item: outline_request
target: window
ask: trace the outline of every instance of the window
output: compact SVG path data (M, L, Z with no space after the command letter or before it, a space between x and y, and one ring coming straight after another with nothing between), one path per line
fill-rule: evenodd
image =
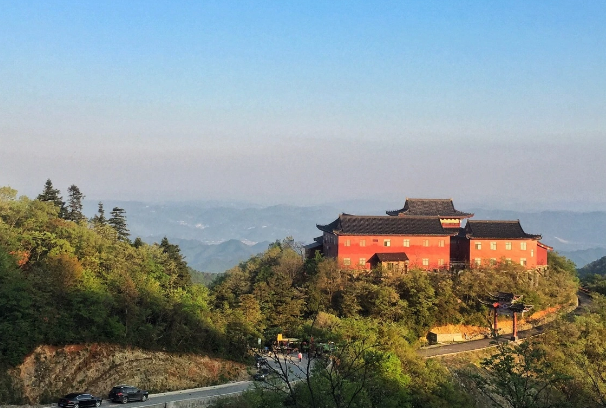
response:
M423 246L425 247L429 247L429 241L428 239L424 239L423 242Z
M521 242L520 245L520 249L522 250L526 250L527 248L527 243L525 242Z
M383 243L383 246L388 247L392 246L391 245L391 243L390 239L385 239Z
M534 251L532 248L530 251L530 256L533 257L534 257Z
M346 239L344 244L347 248L348 247L352 244L351 243L350 239Z
M359 265L361 266L365 266L366 262L366 259L364 258L359 258Z
M376 242L378 243L378 239L374 239L371 241Z
M511 258L505 258L505 260L507 263L511 263Z
M438 259L438 266L443 266L444 264L444 259Z
M476 242L475 245L475 249L477 250L481 250L482 248L482 243L480 242Z
M438 245L439 247L443 247L445 246L445 242L442 238L442 240L439 240Z
M520 258L520 263L522 266L526 266L527 265L527 261L526 258Z
M404 239L403 242L403 246L405 247L409 247L410 245L410 240L408 239Z
M490 264L492 265L496 265L497 263L497 259L495 258L490 258Z
M505 245L505 249L507 250L511 250L512 248L512 243L510 242L506 242Z
M363 247L367 244L366 243L365 239L361 239L359 244L362 248Z
M423 258L422 261L423 266L429 266L429 259L427 258Z
M497 243L495 242L491 242L490 245L490 249L493 250L497 250Z
M481 264L481 258L475 258L474 262L475 264L475 266L480 266Z
M344 258L343 260L343 264L346 265L350 265L351 263L351 262L350 258Z

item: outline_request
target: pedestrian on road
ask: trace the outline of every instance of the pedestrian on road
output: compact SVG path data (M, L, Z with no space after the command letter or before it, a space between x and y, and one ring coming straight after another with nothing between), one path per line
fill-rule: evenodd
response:
M302 360L302 353L300 352L299 351L298 356L299 362L303 361Z

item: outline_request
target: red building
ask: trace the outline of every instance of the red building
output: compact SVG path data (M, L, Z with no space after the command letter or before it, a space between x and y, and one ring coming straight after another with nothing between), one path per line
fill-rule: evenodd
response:
M547 253L552 248L540 242L541 235L525 233L519 221L468 220L465 227L458 236L453 237L452 247L454 258L471 266L481 266L492 265L502 262L509 262L519 264L529 269L547 265Z
M322 236L315 238L314 243L306 246L308 257L319 251L327 257L336 258L341 267L355 269L371 269L380 264L392 268L406 269L413 267L429 270L449 268L453 266L477 266L508 262L518 263L530 269L547 264L547 252L553 248L539 242L542 236L524 233L519 221L480 221L468 220L465 227L461 228L461 221L474 215L456 210L451 199L407 199L402 209L386 212L388 216L359 216L342 214L330 224L316 226L323 232Z
M317 226L324 234L316 240L316 248L321 246L324 256L335 258L342 267L356 269L370 269L376 267L380 263L392 268L397 267L403 269L414 267L429 269L448 268L450 263L450 233L443 228L439 218L435 217L424 217L358 216L346 214L342 214L330 224Z
M452 199L406 199L403 209L385 212L391 216L423 216L438 217L443 227L453 235L458 234L462 219L473 217L474 214L462 212L455 209Z

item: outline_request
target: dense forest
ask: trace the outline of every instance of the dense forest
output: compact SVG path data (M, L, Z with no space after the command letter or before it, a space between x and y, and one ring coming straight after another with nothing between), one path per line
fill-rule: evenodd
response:
M604 381L606 318L603 310L572 319L563 319L539 342L525 342L525 346L501 347L496 355L472 367L452 369L434 360L422 360L414 351L431 327L452 323L490 327L489 311L481 301L487 294L499 291L519 293L536 311L571 302L578 285L574 264L564 258L550 253L548 270L540 273L512 265L463 271L455 274L414 271L404 274L379 269L364 273L339 269L335 261L319 257L305 261L299 244L288 238L271 244L265 252L227 271L214 280L189 268L178 247L165 238L152 246L130 236L125 211L115 207L107 218L101 202L98 213L89 220L82 213L83 194L76 185L69 188L66 202L49 179L37 199L20 196L8 186L0 189L0 372L17 365L39 344L57 345L104 342L165 351L202 353L242 361L250 359L250 348L256 345L258 337L269 346L278 334L301 339L333 342L339 346L340 369L327 374L325 365L319 364L311 381L286 391L254 390L237 400L217 403L224 406L411 407L470 407L479 403L482 394L493 406L605 406ZM509 402L498 376L524 376L527 371L531 379L528 394L535 396L536 405L521 405ZM0 378L0 402L17 402L7 373ZM569 356L576 356L575 364L566 364ZM603 305L599 296L593 304ZM540 405L557 401L559 405Z

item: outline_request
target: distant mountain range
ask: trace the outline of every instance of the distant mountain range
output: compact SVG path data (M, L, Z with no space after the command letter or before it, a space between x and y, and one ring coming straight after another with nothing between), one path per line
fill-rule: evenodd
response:
M596 274L602 275L606 275L606 257L603 257L591 262L578 270L579 276L583 277L584 276Z
M386 210L392 210L400 207L376 201L355 201L316 206L299 206L281 205L262 207L244 203L197 202L179 203L108 202L104 203L107 215L114 205L125 209L129 229L133 237L139 236L147 242L159 242L165 235L171 242L179 244L188 263L194 269L207 272L222 272L255 254L264 251L270 243L290 236L302 243L312 242L313 238L321 234L315 225L330 223L342 212L363 215L384 215ZM519 219L526 232L543 234L542 241L575 262L579 268L606 255L606 211L583 212L557 211L516 212L516 211L457 208L475 214L474 219ZM96 211L96 203L85 202L85 213L91 217Z

